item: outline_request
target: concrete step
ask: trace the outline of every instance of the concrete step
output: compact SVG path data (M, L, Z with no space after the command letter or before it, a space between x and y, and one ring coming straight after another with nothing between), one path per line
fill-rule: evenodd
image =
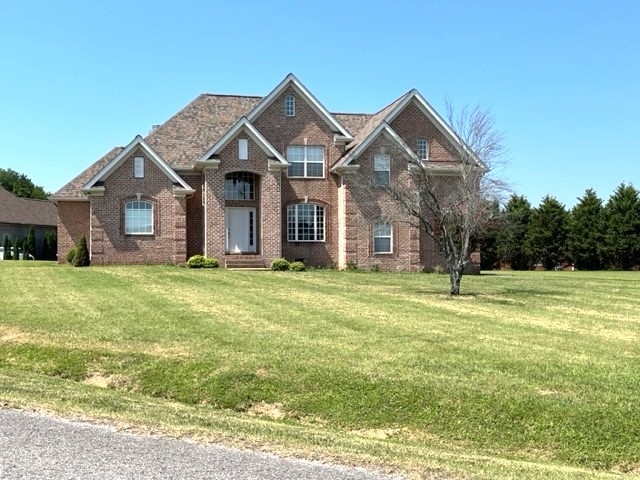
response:
M258 258L226 257L225 260L225 268L230 269L266 269L265 262L263 258Z

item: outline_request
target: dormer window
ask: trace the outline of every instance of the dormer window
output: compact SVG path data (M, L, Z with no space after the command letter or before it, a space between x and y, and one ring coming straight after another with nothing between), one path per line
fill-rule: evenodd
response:
M286 95L285 100L285 104L284 108L285 112L285 116L290 117L294 117L295 115L295 97L292 95Z
M144 178L144 157L138 156L139 157L134 157L134 177L137 178Z
M424 161L428 160L428 142L426 139L422 138L418 140L418 150L417 152L419 160Z

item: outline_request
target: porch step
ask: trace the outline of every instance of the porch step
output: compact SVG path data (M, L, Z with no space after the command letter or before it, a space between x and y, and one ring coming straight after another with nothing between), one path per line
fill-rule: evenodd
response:
M265 263L264 259L260 258L236 258L230 257L225 259L225 268L230 269L248 269L261 270L266 269Z

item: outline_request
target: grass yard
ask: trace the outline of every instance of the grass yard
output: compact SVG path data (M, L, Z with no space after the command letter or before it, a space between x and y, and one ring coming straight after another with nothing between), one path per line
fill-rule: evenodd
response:
M462 278L462 296L450 299L446 275L314 271L301 273L195 270L173 267L95 267L80 269L39 262L0 262L0 405L42 409L53 413L116 423L122 427L267 449L277 452L399 470L416 479L440 474L452 478L615 478L640 476L640 272L502 272Z

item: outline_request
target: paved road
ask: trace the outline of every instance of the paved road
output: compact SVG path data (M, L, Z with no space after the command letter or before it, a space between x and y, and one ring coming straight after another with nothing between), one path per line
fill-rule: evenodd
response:
M377 474L363 470L298 460L282 459L273 455L153 436L137 435L117 431L110 427L69 421L29 412L0 409L0 478L4 480L22 479L97 479L104 480L145 479L278 480L388 480L401 478Z

